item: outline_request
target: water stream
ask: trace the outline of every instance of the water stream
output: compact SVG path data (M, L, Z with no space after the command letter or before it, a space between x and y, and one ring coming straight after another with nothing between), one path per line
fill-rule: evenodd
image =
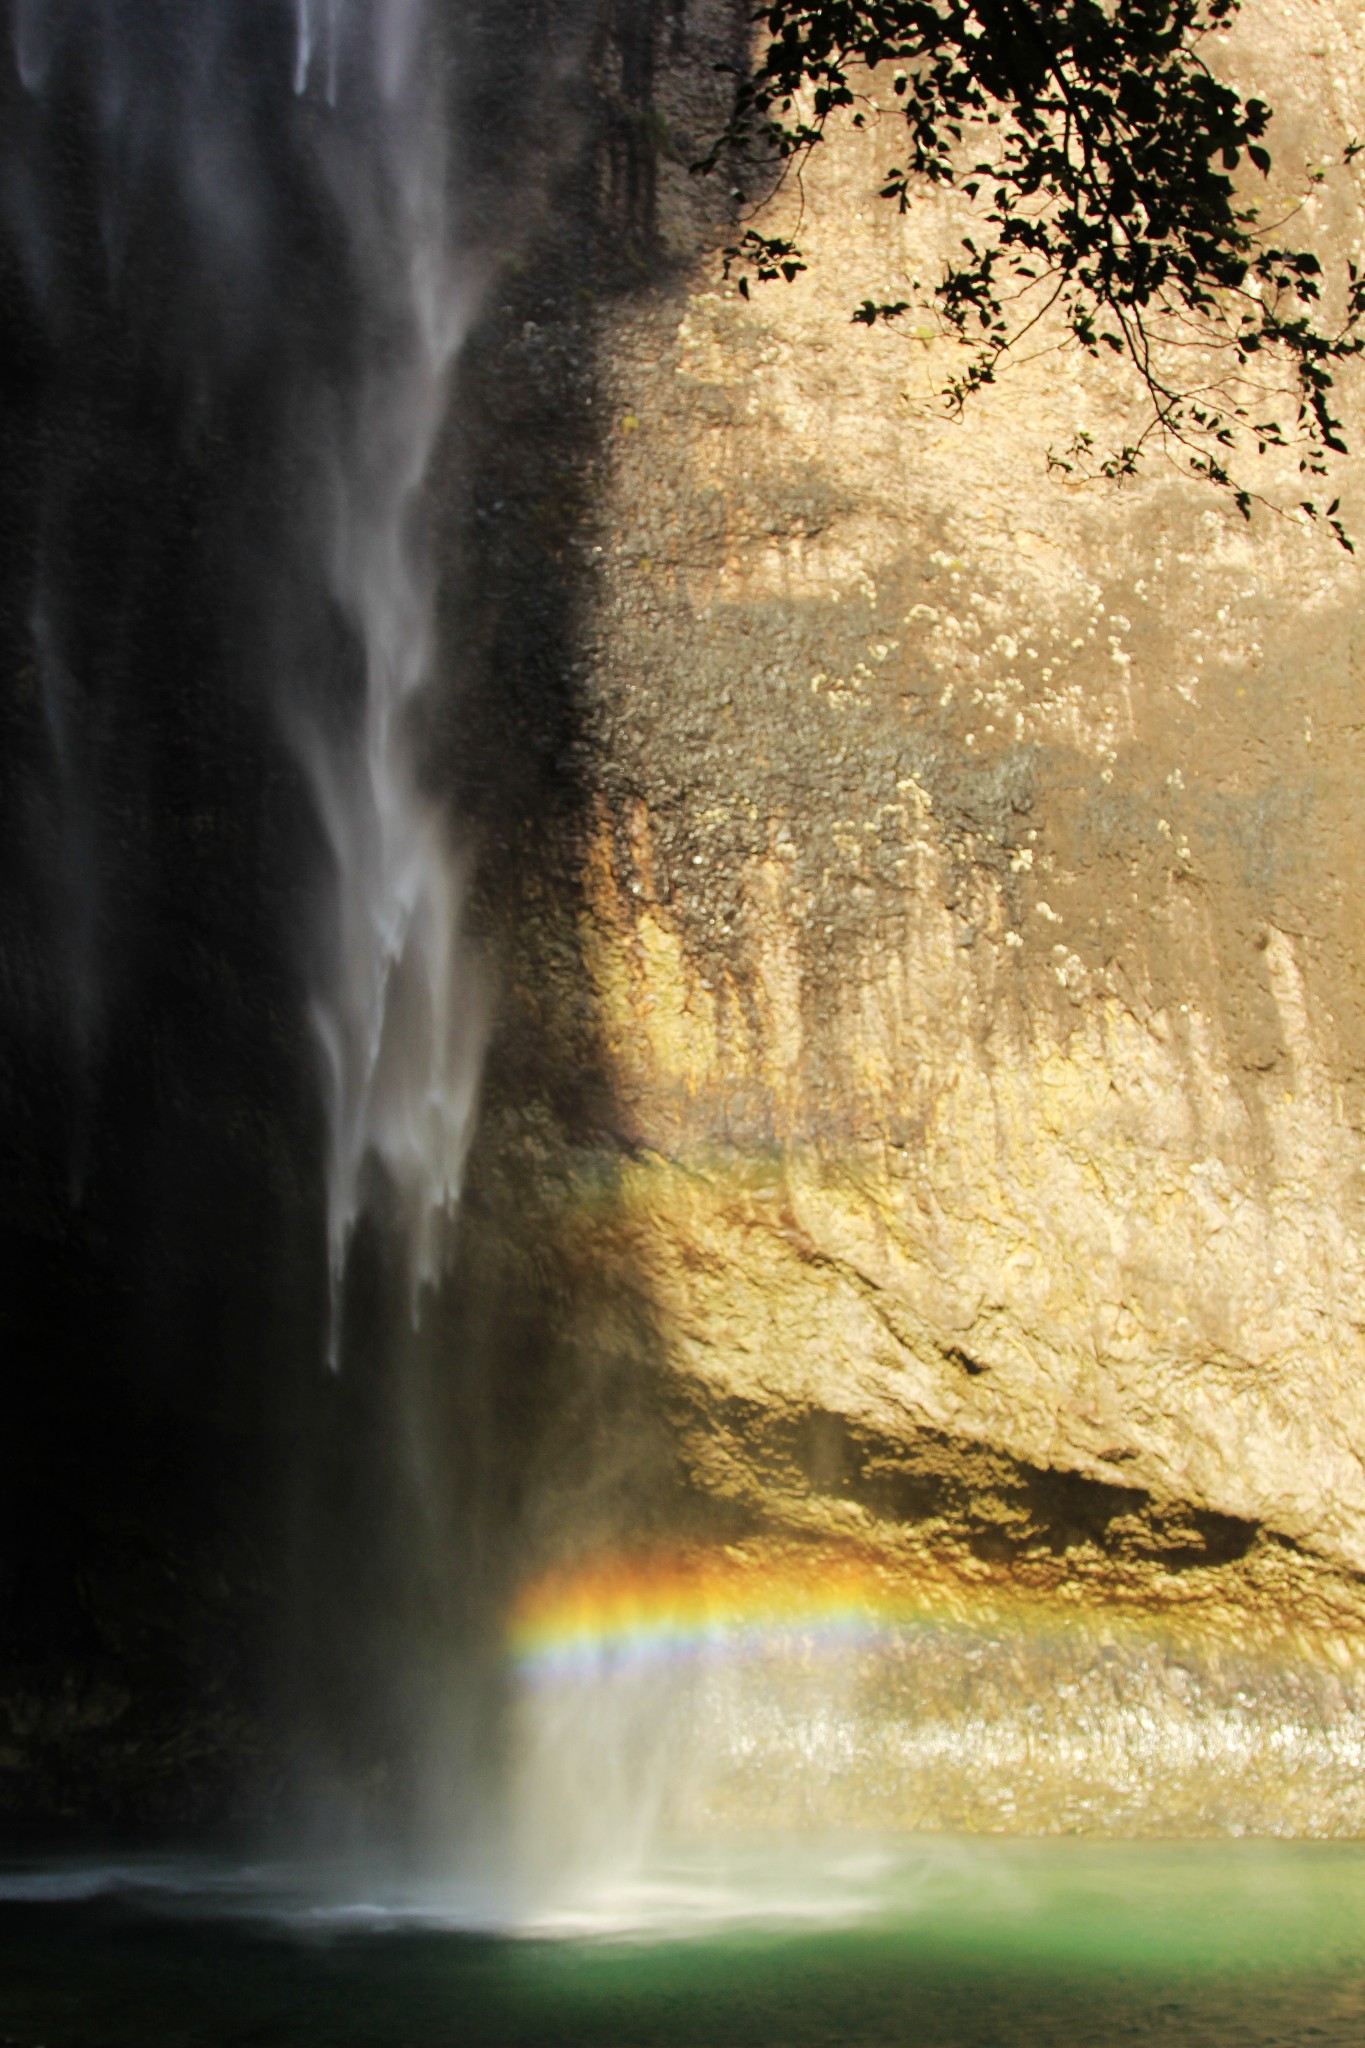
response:
M436 664L434 568L422 528L423 491L445 412L450 367L473 314L474 286L458 265L459 230L448 192L440 46L423 0L377 0L366 6L298 0L294 91L314 129L319 166L342 223L366 332L365 356L350 391L320 393L313 438L317 526L337 607L353 626L364 664L360 706L339 719L334 707L310 705L289 722L312 782L335 865L336 929L329 973L315 991L313 1012L326 1075L329 1138L327 1225L331 1308L330 1359L339 1363L345 1266L370 1171L382 1170L399 1199L414 1317L439 1268L442 1225L457 1197L477 1075L481 1022L473 965L461 945L463 874L443 809L421 786L412 714Z

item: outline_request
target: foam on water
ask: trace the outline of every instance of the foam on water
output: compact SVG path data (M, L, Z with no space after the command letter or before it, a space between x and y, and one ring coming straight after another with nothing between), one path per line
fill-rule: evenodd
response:
M918 1928L947 1946L990 1944L1017 1954L1149 1954L1153 1960L1296 1963L1354 1956L1365 1966L1365 1849L1358 1844L1053 1842L938 1836L840 1835L672 1844L623 1881L531 1897L493 1879L398 1880L335 1862L247 1861L165 1856L33 1862L0 1870L0 1905L83 1906L102 1900L155 1916L256 1925L304 1937L370 1937L420 1932L546 1941L649 1944Z

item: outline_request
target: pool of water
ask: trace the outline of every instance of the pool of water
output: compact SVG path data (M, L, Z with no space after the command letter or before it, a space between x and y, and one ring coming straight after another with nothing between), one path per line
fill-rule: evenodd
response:
M1365 1844L1028 1842L924 1838L716 1845L658 1858L647 1870L518 1899L480 1886L359 1883L353 1871L176 1860L32 1862L0 1872L0 2042L30 2048L171 2048L198 2043L263 2048L672 2048L1096 2048L1143 2042L1229 2048L1365 2043Z

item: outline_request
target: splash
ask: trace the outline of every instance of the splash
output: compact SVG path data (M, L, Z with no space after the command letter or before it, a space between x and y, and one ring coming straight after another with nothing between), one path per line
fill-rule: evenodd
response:
M1162 1614L1077 1584L1061 1591L1009 1566L969 1568L834 1545L750 1542L740 1546L616 1554L543 1575L524 1589L507 1616L506 1651L514 1682L517 1829L545 1911L593 1911L627 1891L677 1845L766 1833L936 1830L1206 1834L1336 1829L1344 1805L1359 1811L1365 1674L1284 1630L1252 1643L1222 1627L1216 1596L1201 1615L1193 1586L1187 1612Z
M936 1618L923 1588L868 1557L845 1551L765 1551L735 1547L618 1553L547 1574L524 1588L507 1618L507 1651L515 1682L512 1837L536 1918L586 1925L613 1918L681 1841L732 1835L735 1827L827 1825L819 1799L868 1739L869 1721L860 1693L869 1665L900 1661Z

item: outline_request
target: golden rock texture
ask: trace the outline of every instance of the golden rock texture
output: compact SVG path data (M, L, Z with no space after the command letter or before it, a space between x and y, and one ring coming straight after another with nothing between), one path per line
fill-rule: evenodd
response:
M584 808L521 898L521 935L505 974L502 1040L592 1080L590 1108L496 1086L474 1170L490 1252L544 1308L567 1385L544 1436L586 1444L545 1487L544 1528L574 1500L585 1544L669 1519L651 1473L674 1470L695 1514L735 1540L856 1544L979 1602L1025 1595L1091 1643L1143 1621L1124 1713L1153 1716L1139 1794L1081 1740L1011 1806L998 1762L939 1762L939 1792L901 1800L911 1817L955 1824L1355 1827L1355 1766L1324 1729L1358 1726L1365 1661L1365 1184L1360 792L1365 783L1360 569L1306 522L1237 512L1160 461L1123 489L1050 477L1048 445L1129 438L1141 403L1109 370L1040 342L955 424L935 401L952 352L926 330L854 328L851 306L935 268L954 228L947 200L900 221L874 194L894 141L877 127L829 146L804 183L809 276L742 301L726 283L685 164L702 138L718 25L694 11L656 80L660 128L683 136L658 167L664 263L648 289L597 318L597 419L606 452L589 494L592 597L580 621ZM1237 59L1282 107L1277 177L1339 152L1349 109L1365 102L1365 36L1350 6L1247 7ZM1305 226L1344 254L1360 236L1359 176L1335 171L1309 204ZM1177 1731L1237 1701L1255 1771L1213 1742L1176 1765ZM1049 1658L1011 1651L1016 1720L1050 1696ZM786 227L796 199L779 191L757 222ZM648 1378L647 1419L618 1389ZM1354 470L1345 515L1365 522Z

